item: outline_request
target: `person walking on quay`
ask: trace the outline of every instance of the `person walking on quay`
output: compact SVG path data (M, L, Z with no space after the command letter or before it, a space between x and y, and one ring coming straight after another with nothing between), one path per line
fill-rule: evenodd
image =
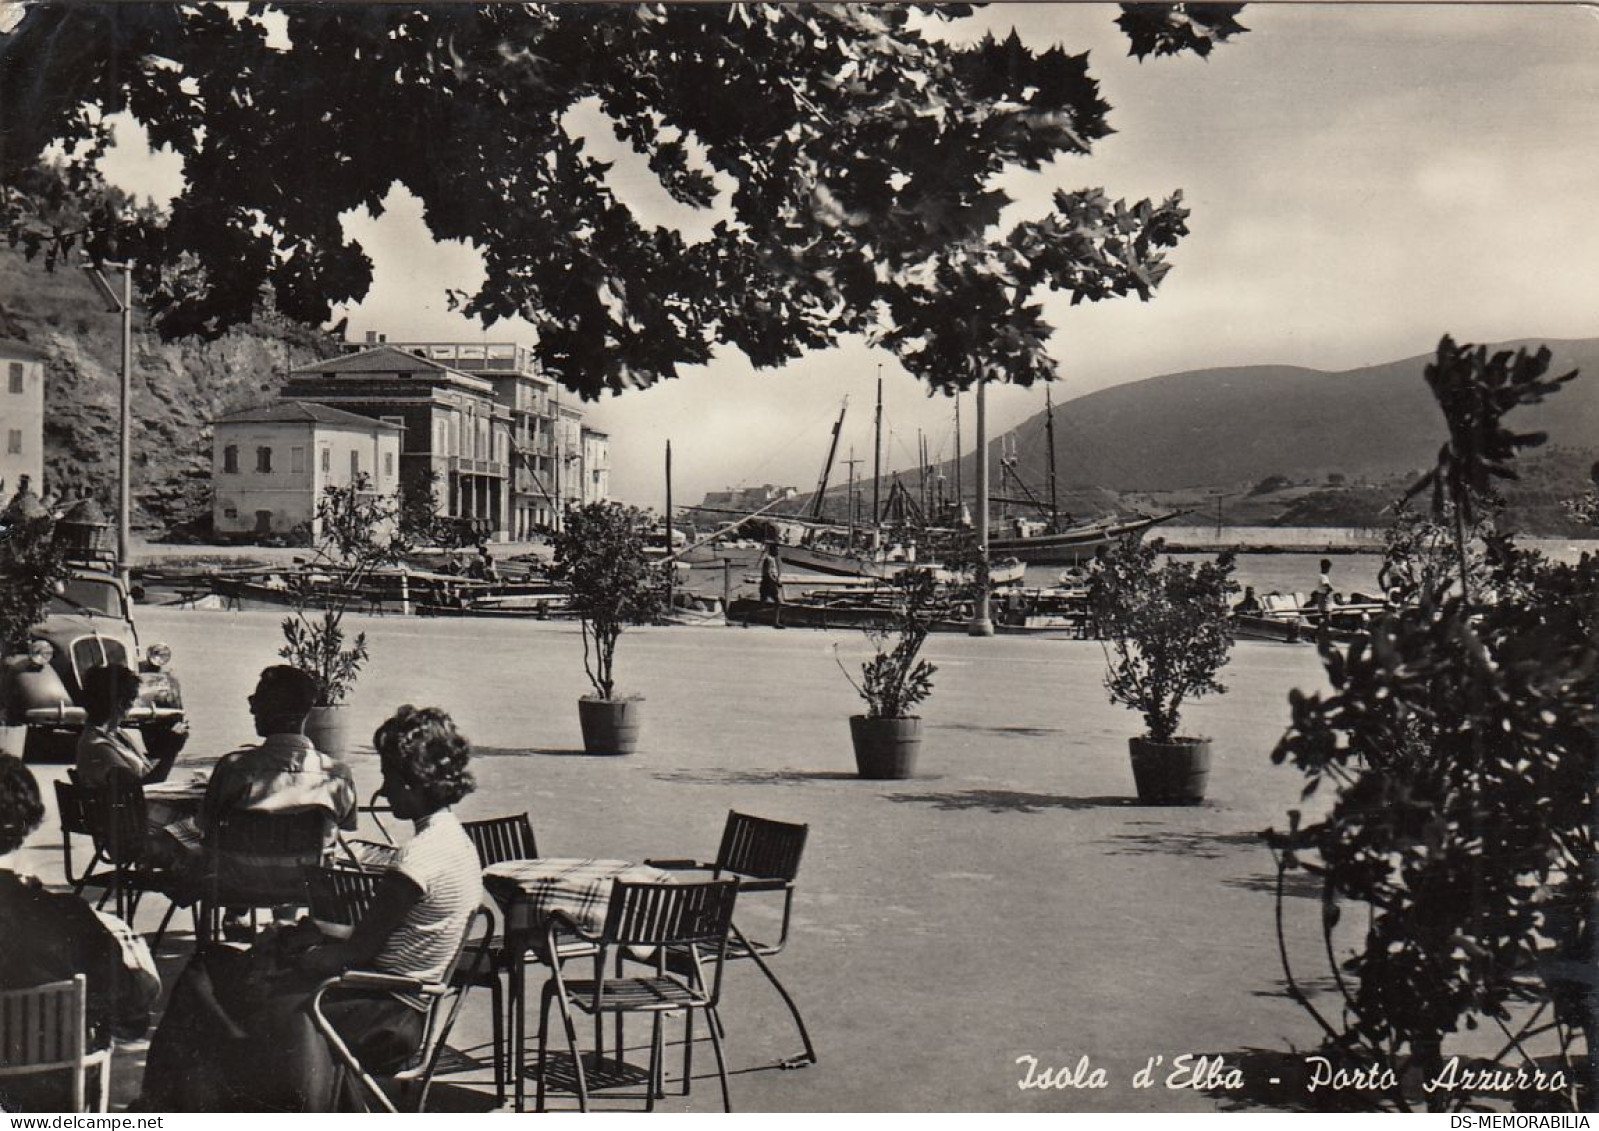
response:
M1332 603L1333 599L1334 588L1330 578L1332 563L1330 559L1322 558L1319 564L1320 571L1316 590L1313 599L1315 605L1324 613L1328 610Z
M782 621L783 597L782 591L781 560L778 550L778 542L774 539L767 542L759 563L760 580L759 585L759 599L762 604L769 602L775 604L774 619L774 626L780 629L784 628Z

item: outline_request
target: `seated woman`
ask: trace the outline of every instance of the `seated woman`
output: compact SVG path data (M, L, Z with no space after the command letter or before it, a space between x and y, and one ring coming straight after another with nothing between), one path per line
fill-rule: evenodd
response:
M87 977L88 1038L91 1048L104 1048L110 1037L137 1038L148 1028L150 1008L162 988L147 946L120 920L95 910L74 894L49 892L35 878L22 876L12 869L12 856L45 816L36 779L28 767L11 755L0 755L0 957L0 990L22 989L64 980L81 973ZM58 1073L52 1076L0 1078L0 1111L69 1111L70 1094Z
M87 719L77 744L76 769L81 783L92 788L104 786L112 770L119 767L131 771L143 784L164 781L170 772L177 750L159 760L152 760L139 750L122 725L138 697L141 685L137 674L123 665L104 665L89 669L83 680L84 703Z
M161 759L151 760L138 748L122 725L138 697L141 685L138 675L123 665L104 665L92 668L84 675L83 686L87 721L77 743L75 767L79 783L86 788L101 790L134 782L142 785L166 780L177 754L176 749ZM169 811L165 806L151 806L148 811L150 827L142 849L142 860L159 868L197 872L201 866L201 836L193 817Z
M478 855L449 807L473 790L469 744L442 710L404 706L377 729L373 741L382 761L382 790L397 817L414 822L415 836L402 848L396 867L384 876L367 912L347 939L324 939L308 921L243 951L225 946L203 949L180 977L151 1046L144 1081L143 1108L157 1111L281 1110L322 1112L338 1108L343 1072L326 1042L314 1029L308 1007L315 988L325 978L355 967L437 982L443 978L483 897ZM379 1073L396 1070L421 1044L426 1017L423 1003L404 995L366 990L328 995L323 1012L364 1065Z

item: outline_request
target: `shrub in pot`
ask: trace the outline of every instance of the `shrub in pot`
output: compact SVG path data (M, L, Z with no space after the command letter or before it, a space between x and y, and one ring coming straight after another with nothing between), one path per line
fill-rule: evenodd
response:
M1239 586L1232 580L1233 556L1222 553L1214 562L1158 561L1165 550L1163 540L1122 539L1103 559L1089 586L1090 611L1108 657L1105 684L1111 700L1141 713L1148 731L1128 742L1139 799L1147 804L1198 804L1204 797L1210 757L1210 739L1180 736L1180 709L1185 700L1227 690L1216 678L1231 650L1230 606Z
M874 779L906 779L913 775L921 741L921 718L910 712L931 693L936 667L919 656L932 624L945 606L930 572L908 569L897 576L894 583L896 591L891 618L886 626L866 630L876 654L863 664L859 683L844 669L846 677L868 706L867 712L850 718L851 733L859 776Z
M629 754L637 748L642 697L617 695L614 680L615 649L625 626L656 621L665 610L667 590L665 572L646 555L646 538L652 523L642 511L609 500L566 510L562 529L555 534L552 576L567 587L569 608L581 621L585 670L594 692L579 699L579 712L586 751L592 754Z
M306 734L320 751L341 758L349 749L346 701L369 655L364 632L347 635L343 619L376 570L396 564L407 546L399 533L398 508L393 498L373 492L368 477L360 474L347 486L327 486L317 507L318 533L311 562L296 582L294 609L281 625L286 642L278 655L312 677L318 688L318 703L306 725Z
M54 520L33 495L23 487L0 515L0 691L14 672L29 665L29 631L45 618L50 603L71 574L64 553L54 538ZM0 752L23 756L27 732L23 726L10 727L4 708L10 696L0 695Z

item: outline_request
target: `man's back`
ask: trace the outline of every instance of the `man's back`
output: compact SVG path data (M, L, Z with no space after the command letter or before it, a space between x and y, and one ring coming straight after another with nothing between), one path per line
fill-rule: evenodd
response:
M260 745L242 748L222 757L212 774L202 810L203 822L211 824L232 808L276 813L317 807L328 812L330 836L333 827L355 828L357 797L353 776L346 765L320 752L303 735L279 734L267 736Z

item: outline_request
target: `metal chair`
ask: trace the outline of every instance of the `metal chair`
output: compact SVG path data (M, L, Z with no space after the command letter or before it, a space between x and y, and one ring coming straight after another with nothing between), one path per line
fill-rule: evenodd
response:
M476 966L486 952L485 941L492 930L492 916L482 906L473 912L445 977L439 983L425 983L409 977L371 971L351 970L320 983L309 1004L313 1023L341 1061L380 1109L395 1114L399 1109L394 1099L383 1089L330 1022L322 1008L327 994L340 990L379 990L421 997L428 1002L428 1015L421 1044L411 1062L390 1078L404 1087L417 1087L415 1112L424 1111L438 1063L471 985L476 984ZM452 1003L440 1022L440 1003L455 989ZM461 968L462 958L470 955L466 968Z
M94 1112L108 1111L110 1088L110 1049L88 1050L86 1029L87 983L85 975L79 974L70 979L25 989L0 991L0 1079L71 1071L72 1113L86 1112L88 1070L98 1069L98 1093Z
M765 960L780 953L788 943L797 875L808 834L808 825L781 822L730 811L715 861L706 863L678 859L646 861L653 866L670 870L708 870L714 879L735 878L743 896L759 893L782 893L781 929L774 942L749 938L734 924L727 955L729 961L751 959L784 1000L804 1044L804 1054L779 1061L782 1068L795 1068L818 1062L817 1054L795 1001ZM673 969L685 973L687 955L672 955ZM692 1048L692 1015L684 1054L689 1058ZM689 1071L685 1066L684 1089L687 1093Z
M549 1017L551 1003L559 1002L573 1064L580 1110L588 1111L588 1088L573 1015L574 1008L597 1018L643 1012L653 1017L647 1108L652 1111L662 1078L662 1018L667 1012L706 1012L717 1062L725 1110L731 1112L729 1086L717 1012L734 907L739 890L737 881L720 879L694 883L633 883L619 880L613 886L604 925L598 935L585 935L580 926L557 911L552 914L546 928L545 945L553 951L559 933L568 931L599 947L594 979L568 981L554 962L543 992L540 1011L537 1110L544 1111L547 1092ZM651 948L653 972L645 977L605 977L609 956L635 948ZM668 955L684 954L692 970L684 976L668 969ZM708 960L711 967L709 979L704 968Z
M222 907L248 907L253 911L260 907L302 906L306 903L303 868L322 863L326 855L326 812L318 807L294 810L270 811L233 809L222 814L209 837L204 919L207 935L214 939L218 933L220 913Z
M80 875L74 875L73 856L73 836L94 838L95 823L91 799L77 781L75 771L69 771L72 781L57 780L54 785L61 828L65 880L79 896L87 885L98 880L96 865L107 861L100 844L94 843L89 862Z

